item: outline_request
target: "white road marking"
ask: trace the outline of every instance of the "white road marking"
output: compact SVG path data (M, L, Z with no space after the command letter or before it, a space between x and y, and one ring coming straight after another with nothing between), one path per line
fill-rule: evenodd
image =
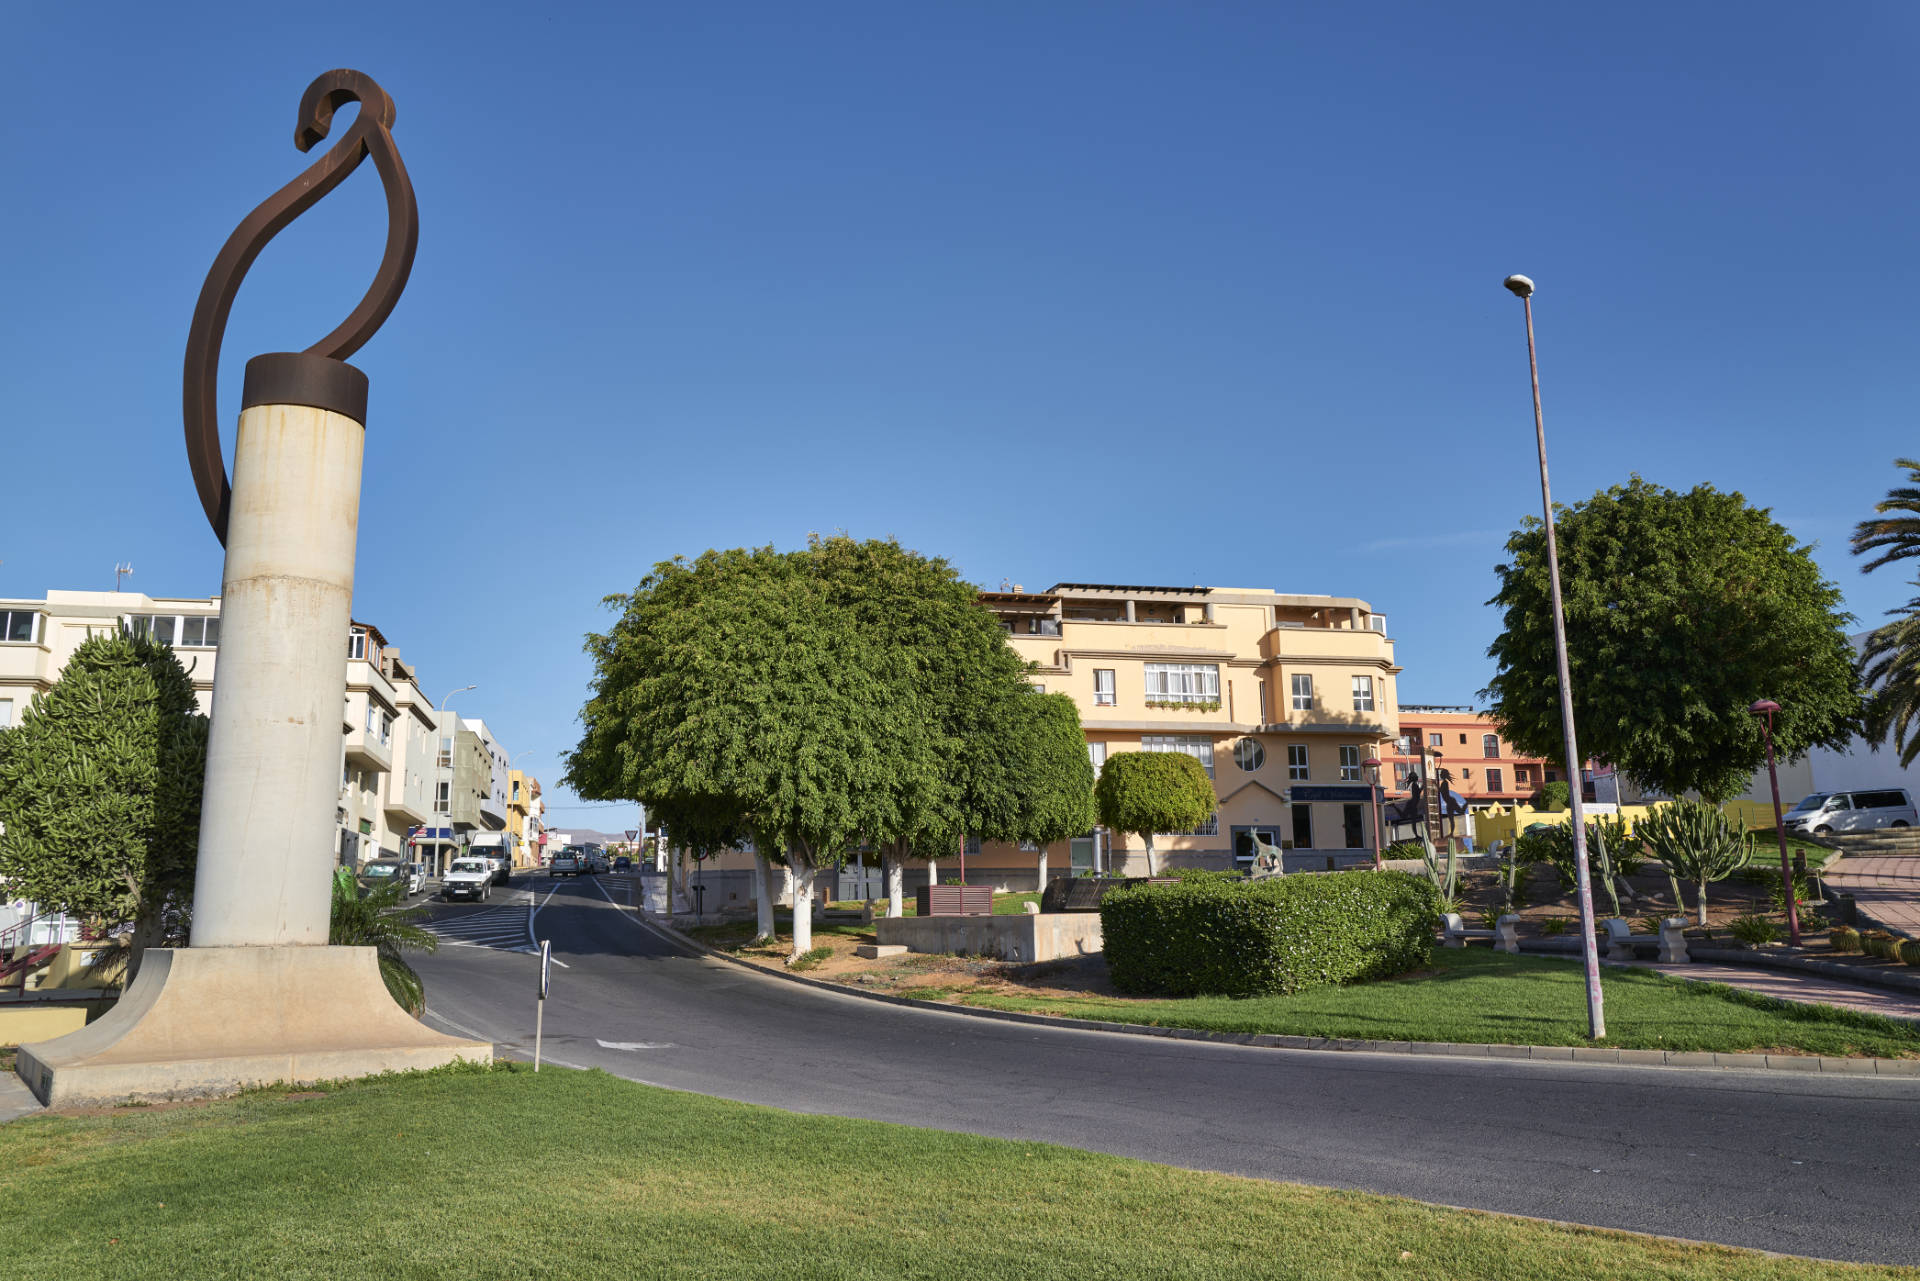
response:
M618 1042L603 1040L596 1038L596 1042L601 1048L625 1051L633 1051L677 1048L674 1043L630 1042Z

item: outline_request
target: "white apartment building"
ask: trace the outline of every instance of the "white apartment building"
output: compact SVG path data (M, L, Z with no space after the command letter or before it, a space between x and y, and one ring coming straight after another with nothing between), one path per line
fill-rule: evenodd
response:
M343 864L356 865L376 857L406 856L410 830L435 820L438 720L434 706L420 691L415 671L372 624L355 621L345 642L346 694L342 711L341 782L335 847ZM0 599L0 729L16 724L34 695L51 688L78 645L94 633L124 628L171 644L191 677L202 712L211 712L219 636L220 598L153 598L139 592L49 592L44 600ZM487 747L503 761L495 777L504 780L504 754L488 734ZM503 824L504 798L497 806Z

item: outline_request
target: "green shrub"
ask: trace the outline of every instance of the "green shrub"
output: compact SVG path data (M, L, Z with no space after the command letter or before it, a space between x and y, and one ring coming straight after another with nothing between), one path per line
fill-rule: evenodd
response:
M1862 941L1859 932L1851 927L1843 925L1835 925L1829 934L1829 946L1834 952L1850 954L1862 952Z
M1184 882L1239 882L1246 879L1242 873L1236 870L1214 869L1191 867L1170 869L1164 874Z
M1778 927L1771 919L1761 916L1748 915L1736 918L1728 924L1729 933L1740 943L1750 946L1759 946L1773 942L1778 936Z
M1431 959L1437 913L1435 890L1423 876L1398 872L1358 871L1239 882L1201 880L1172 885L1134 885L1109 894L1100 904L1104 946L1113 985L1120 991L1139 994L1252 996L1385 977L1417 967Z
M1540 791L1539 800L1536 808L1542 811L1554 812L1569 809L1571 796L1569 783L1563 781L1545 782Z
M1565 933L1569 926L1569 919L1562 917L1549 917L1540 922L1540 933L1544 936L1555 936Z
M1425 858L1425 847L1419 841L1400 841L1389 847L1383 854L1383 859L1421 861Z
M1903 940L1898 943L1897 948L1898 959L1908 966L1920 967L1920 941L1912 940Z

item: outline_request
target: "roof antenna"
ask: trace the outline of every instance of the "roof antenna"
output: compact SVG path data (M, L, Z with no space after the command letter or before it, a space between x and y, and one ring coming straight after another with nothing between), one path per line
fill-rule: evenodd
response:
M130 561L125 563L116 563L115 569L116 577L115 593L123 591L122 582L125 577L133 574L134 568Z

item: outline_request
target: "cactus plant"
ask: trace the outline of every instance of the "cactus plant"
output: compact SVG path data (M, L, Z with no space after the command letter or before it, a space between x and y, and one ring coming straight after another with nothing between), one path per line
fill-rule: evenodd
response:
M1862 941L1859 932L1851 927L1843 925L1835 925L1829 933L1829 947L1836 953L1851 954L1862 952Z
M1912 940L1903 940L1897 944L1898 959L1908 966L1920 967L1920 941Z
M1682 800L1654 807L1635 829L1650 853L1660 862L1674 881L1677 896L1679 879L1691 881L1697 888L1697 918L1699 926L1707 925L1707 886L1745 868L1753 856L1753 843L1743 820L1734 822L1710 804Z

